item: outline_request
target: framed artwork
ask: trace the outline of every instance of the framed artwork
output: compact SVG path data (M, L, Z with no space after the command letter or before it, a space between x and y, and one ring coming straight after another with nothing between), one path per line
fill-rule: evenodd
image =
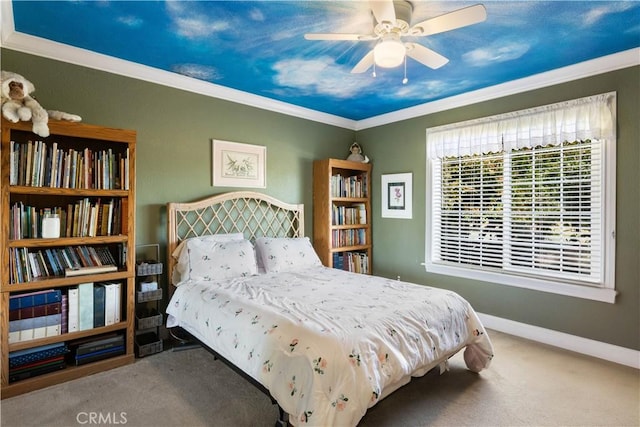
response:
M400 173L394 174L382 175L382 218L391 218L412 219L412 173Z
M212 139L212 178L213 186L239 187L266 188L266 147L261 146L220 140Z

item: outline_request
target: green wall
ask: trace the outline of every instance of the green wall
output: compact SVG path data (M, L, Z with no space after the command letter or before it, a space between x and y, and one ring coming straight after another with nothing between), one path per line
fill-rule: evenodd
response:
M164 252L166 241L166 203L170 201L193 201L212 194L247 189L239 188L212 187L211 174L211 138L267 146L267 188L257 190L287 202L305 204L305 230L307 235L312 236L312 163L314 159L346 155L355 137L355 131L289 116L83 67L4 49L2 53L2 69L19 73L32 82L36 88L34 95L45 108L70 112L80 115L85 123L137 130L137 227L136 244L161 243Z
M235 189L211 187L211 138L262 145L267 146L267 188L261 191L290 203L305 203L305 234L312 235L312 160L330 157L345 158L349 146L356 138L373 162L373 257L375 274L451 289L461 293L480 312L633 349L640 350L640 144L639 120L640 68L635 67L560 85L356 132L288 116L48 59L2 49L2 69L22 74L36 85L36 96L45 108L63 110L81 115L84 122L113 127L135 129L138 133L137 162L137 243L166 243L166 202L171 201L189 201ZM428 127L517 110L614 90L618 92L618 165L616 286L620 293L615 305L426 273L421 264L424 260L425 208L425 132ZM381 219L380 198L380 174L413 172L413 220Z
M640 346L640 129L639 121L640 67L633 67L571 82L364 130L357 132L358 141L373 163L373 245L374 274L395 278L399 274L402 279L451 289L464 295L479 312L637 350ZM498 114L610 91L617 91L617 197L616 288L619 292L615 304L611 304L453 277L426 273L424 268L425 248L424 242L426 201L425 196L426 129L430 127ZM380 195L380 175L401 172L413 172L413 220L381 218Z

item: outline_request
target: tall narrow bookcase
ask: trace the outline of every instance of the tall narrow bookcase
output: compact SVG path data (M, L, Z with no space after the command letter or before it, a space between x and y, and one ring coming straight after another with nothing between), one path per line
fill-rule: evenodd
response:
M372 270L371 205L371 164L337 159L314 160L313 179L313 199L314 247L323 264L327 266L360 273L371 274Z
M0 256L0 317L1 397L5 398L134 362L135 220L135 166L136 132L85 124L50 120L50 136L43 138L31 132L32 122L10 123L3 118L0 150L1 190L0 218L2 229ZM96 310L88 327L86 321L79 327L71 322L77 308L81 319L89 306L81 291L78 306L74 301L76 290L83 284L91 284L90 290L110 286L106 322ZM60 299L61 306L52 312L60 314L60 319L25 310L27 314L16 311L18 300L23 307L36 298L27 295L39 291ZM34 369L24 360L43 358L51 347L64 347L64 364L58 358L55 369ZM36 323L32 330L27 323L16 324L14 319L27 320L31 318L48 322L46 329L36 328L43 323ZM104 342L118 341L118 348L112 347L105 356ZM51 367L50 357L39 363ZM104 306L91 302L93 310Z

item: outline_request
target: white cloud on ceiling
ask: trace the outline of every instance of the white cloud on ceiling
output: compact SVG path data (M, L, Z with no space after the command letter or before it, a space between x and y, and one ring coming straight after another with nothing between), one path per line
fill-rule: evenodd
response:
M583 17L583 26L589 26L593 25L599 21L607 15L614 13L623 12L628 9L632 7L632 4L620 2L608 2L608 3L591 9L586 12Z
M249 16L251 20L261 22L265 20L265 19L264 15L260 9L259 9L256 8L251 10Z
M473 50L462 55L465 62L474 67L480 67L498 62L503 62L517 59L524 55L530 48L530 44L522 42L494 42L491 45Z
M440 96L447 91L448 86L445 82L438 80L431 80L425 81L420 79L412 80L410 78L408 83L397 88L397 90L392 93L390 97L391 99L399 97L411 99L427 99Z
M208 81L212 81L218 79L222 77L216 68L197 64L179 64L172 67L174 72L190 77L202 80Z
M229 29L231 24L224 20L213 20L207 16L199 13L189 8L189 2L173 1L167 1L166 4L167 11L176 28L176 32L180 35L189 38L204 38L216 33Z
M285 59L274 64L273 68L277 73L274 79L277 85L296 88L306 93L325 95L341 98L349 98L359 93L370 84L370 80L360 78L351 74L342 66L336 64L332 58L326 56L311 60L297 59Z
M122 16L117 18L117 22L118 22L132 28L139 27L143 24L143 20L134 16Z

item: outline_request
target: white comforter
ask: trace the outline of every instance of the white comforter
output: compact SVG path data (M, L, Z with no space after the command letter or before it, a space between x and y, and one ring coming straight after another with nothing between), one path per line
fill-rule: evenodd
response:
M421 376L466 346L464 357L470 370L477 372L488 366L493 355L490 339L469 303L454 292L323 267L315 267L296 272L270 273L216 282L184 282L176 290L168 306L168 327L181 326L265 386L287 414L292 425L355 426L368 408L410 380L411 376Z

